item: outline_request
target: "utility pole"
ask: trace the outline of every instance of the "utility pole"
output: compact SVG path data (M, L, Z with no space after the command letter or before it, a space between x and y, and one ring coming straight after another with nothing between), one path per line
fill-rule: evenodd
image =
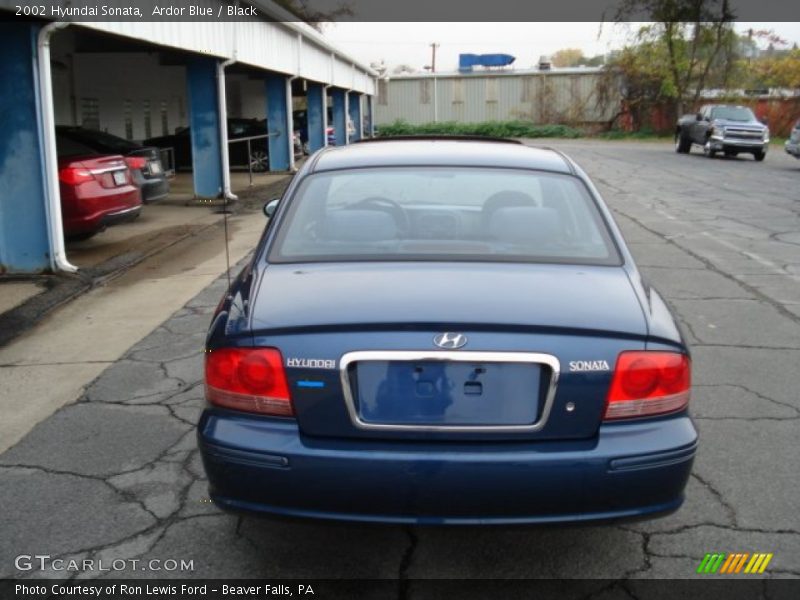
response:
M431 50L432 48L431 70L432 74L436 72L436 50L439 46L439 44L434 42L430 44Z
M433 84L434 88L433 92L434 110L434 122L438 122L438 90L436 72L436 50L439 46L439 44L434 42L430 44L432 51L431 68L431 72L433 76Z

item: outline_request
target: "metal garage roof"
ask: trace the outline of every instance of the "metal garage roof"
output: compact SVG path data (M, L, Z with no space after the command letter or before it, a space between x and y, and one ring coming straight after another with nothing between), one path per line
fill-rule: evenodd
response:
M257 7L260 13L273 21L256 18L248 20L226 21L208 20L204 21L148 20L104 21L100 20L72 21L74 25L159 45L226 59L235 59L241 63L271 71L293 75L370 95L374 95L376 73L367 66L355 60L337 48L314 29L269 0L253 0L252 4ZM212 8L215 15L220 5L225 4L219 0L195 0L193 4L202 7ZM13 9L13 1L0 0L0 8ZM139 0L136 5L156 5L146 0Z

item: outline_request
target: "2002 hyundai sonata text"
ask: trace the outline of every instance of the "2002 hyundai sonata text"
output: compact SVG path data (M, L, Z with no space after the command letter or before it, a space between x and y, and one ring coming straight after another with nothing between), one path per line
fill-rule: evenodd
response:
M197 430L212 499L223 509L350 520L442 524L565 522L656 516L679 508L697 446L697 434L687 411L690 392L690 353L670 312L658 293L643 281L606 205L584 172L562 153L511 142L458 139L397 139L372 141L320 151L308 160L278 203L249 265L240 273L216 311L207 339L205 378L208 404Z

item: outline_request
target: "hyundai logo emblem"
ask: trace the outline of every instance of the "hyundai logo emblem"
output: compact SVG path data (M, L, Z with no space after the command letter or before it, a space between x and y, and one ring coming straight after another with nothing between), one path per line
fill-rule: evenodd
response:
M467 342L467 337L463 334L451 332L444 332L435 336L433 340L434 344L439 347L445 349L457 349L463 347Z

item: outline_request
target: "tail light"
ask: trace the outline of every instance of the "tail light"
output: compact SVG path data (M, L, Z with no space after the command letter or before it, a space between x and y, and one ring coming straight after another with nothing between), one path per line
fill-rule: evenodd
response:
M147 163L147 159L143 157L134 156L125 157L125 162L130 169L137 169L139 170L145 168Z
M658 415L679 411L686 407L690 397L691 375L691 364L687 355L674 352L650 351L632 351L621 353L618 358L607 401L604 419L611 420Z
M68 185L77 185L86 182L91 181L95 178L88 169L77 167L68 167L60 169L59 173L59 180Z
M266 415L283 416L293 416L294 412L280 352L273 348L220 348L206 353L205 370L206 397L211 404L227 408Z

